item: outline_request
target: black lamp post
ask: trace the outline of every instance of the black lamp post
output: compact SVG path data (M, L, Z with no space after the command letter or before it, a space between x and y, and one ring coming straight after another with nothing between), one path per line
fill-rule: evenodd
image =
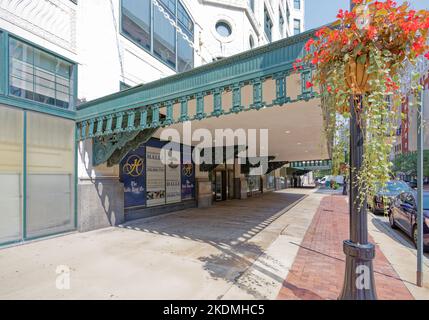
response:
M357 113L360 112L362 105L362 96L354 96L350 98L350 110L351 114L350 125L350 193L349 197L350 213L350 240L344 241L343 248L346 258L345 277L342 291L340 295L339 299L344 300L377 300L372 260L375 258L375 246L368 242L367 209L367 204L366 199L360 199L360 188L357 182L357 173L362 168L363 158L364 124L359 122ZM351 0L350 4L351 10L355 6Z

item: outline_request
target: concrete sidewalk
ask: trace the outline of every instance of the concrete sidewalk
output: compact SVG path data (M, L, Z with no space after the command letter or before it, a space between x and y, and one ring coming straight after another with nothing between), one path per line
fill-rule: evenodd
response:
M266 299L275 298L297 253L297 247L290 242L300 243L323 196L313 194L307 198L309 190L292 190L283 192L270 193L244 201L229 201L208 209L193 209L125 224L122 228L109 228L87 233L77 233L56 238L0 250L0 299L219 299L223 298L246 299ZM58 266L67 266L70 271L70 290L60 290L56 288Z

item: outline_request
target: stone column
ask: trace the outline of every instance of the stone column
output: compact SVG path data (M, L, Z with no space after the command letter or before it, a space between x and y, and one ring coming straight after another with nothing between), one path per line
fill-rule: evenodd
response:
M119 180L119 165L109 168L103 165L92 167L92 139L87 140L79 143L78 166L78 231L84 232L112 226L116 226L124 222L124 189L123 185Z

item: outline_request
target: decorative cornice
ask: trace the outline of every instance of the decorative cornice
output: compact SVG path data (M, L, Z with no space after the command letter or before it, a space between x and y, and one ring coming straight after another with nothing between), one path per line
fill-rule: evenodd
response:
M0 0L0 18L13 24L27 31L37 35L44 39L69 51L76 54L76 9L71 5L65 5L62 1L46 0Z

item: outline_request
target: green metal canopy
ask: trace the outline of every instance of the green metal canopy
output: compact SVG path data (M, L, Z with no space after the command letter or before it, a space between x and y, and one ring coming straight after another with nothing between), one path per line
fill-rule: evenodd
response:
M283 40L184 72L149 83L141 85L85 103L78 107L77 116L78 140L93 139L95 152L94 157L94 164L107 162L112 165L117 162L117 156L126 153L130 144L134 146L146 141L158 128L187 121L201 120L213 117L222 117L229 114L280 106L300 101L308 101L318 96L312 87L308 88L305 84L312 79L312 69L300 68L297 72L300 83L300 93L292 98L288 95L287 84L288 78L294 71L293 66L297 58L302 57L305 44L314 32L313 30ZM275 98L265 102L264 85L269 80L275 91ZM247 106L242 103L244 87L252 89L245 98L251 101ZM225 101L225 93L231 96L229 106ZM117 155L114 161L110 160L113 154ZM191 103L195 112L189 111ZM137 134L143 130L145 134Z

